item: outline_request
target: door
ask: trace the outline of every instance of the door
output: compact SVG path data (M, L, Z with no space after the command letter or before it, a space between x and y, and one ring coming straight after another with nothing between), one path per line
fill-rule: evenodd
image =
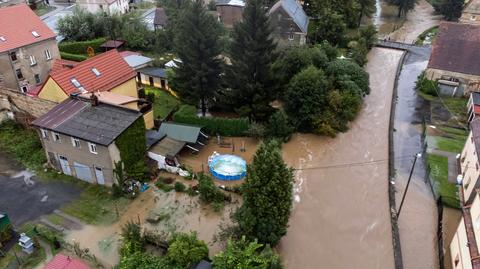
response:
M161 82L161 87L164 89L166 89L166 85L165 80L162 79Z
M153 87L154 85L154 78L150 76L149 77L149 85Z
M137 72L137 82L140 83L142 82L141 77L141 73Z
M97 183L101 185L105 185L105 182L102 168L98 167L95 167L95 176L96 174Z
M59 156L60 163L63 173L67 175L72 175L71 172L70 166L67 158L63 156Z
M92 175L90 167L80 163L74 162L75 171L76 173L76 177L84 181L91 183L92 181Z

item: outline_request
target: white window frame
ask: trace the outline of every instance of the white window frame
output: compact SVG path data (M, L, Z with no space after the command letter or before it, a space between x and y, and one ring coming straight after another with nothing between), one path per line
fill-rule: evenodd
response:
M93 154L98 154L98 152L97 145L94 143L88 142L89 151Z
M61 141L60 134L56 132L51 131L53 132L52 133L53 141L58 142L60 142Z
M34 55L31 55L29 56L30 60L30 65L33 66L37 64L37 63L36 59Z
M294 39L294 33L289 33L288 40L293 41Z
M71 137L72 145L73 147L77 148L81 148L80 139L79 139L75 137Z
M39 129L41 130L42 138L46 139L47 141L48 139L48 131L44 129Z
M28 91L28 86L24 85L20 87L22 88L21 89L22 93L27 93Z
M47 49L45 51L45 55L47 60L51 60L52 59L50 51Z

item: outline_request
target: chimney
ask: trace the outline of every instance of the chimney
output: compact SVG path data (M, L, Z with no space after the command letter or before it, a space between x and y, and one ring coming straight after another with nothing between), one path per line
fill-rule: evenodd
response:
M90 102L92 106L97 106L99 102L98 99L98 97L94 94L96 93L92 92L90 98Z

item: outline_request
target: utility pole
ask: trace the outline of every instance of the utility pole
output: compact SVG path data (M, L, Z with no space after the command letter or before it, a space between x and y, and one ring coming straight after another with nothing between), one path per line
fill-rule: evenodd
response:
M414 161L412 165L407 183L400 205L399 209L398 209L396 218L398 221L400 214L405 198L406 194L408 190L412 176L415 166L417 159L421 157L422 155L421 153L417 153L414 158Z

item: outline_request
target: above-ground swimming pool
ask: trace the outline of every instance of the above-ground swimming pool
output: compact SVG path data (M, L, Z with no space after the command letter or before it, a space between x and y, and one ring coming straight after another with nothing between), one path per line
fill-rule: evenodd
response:
M241 179L245 177L247 168L246 161L240 157L233 155L223 155L213 154L209 159L209 169L212 175L216 178L220 180L237 180Z

